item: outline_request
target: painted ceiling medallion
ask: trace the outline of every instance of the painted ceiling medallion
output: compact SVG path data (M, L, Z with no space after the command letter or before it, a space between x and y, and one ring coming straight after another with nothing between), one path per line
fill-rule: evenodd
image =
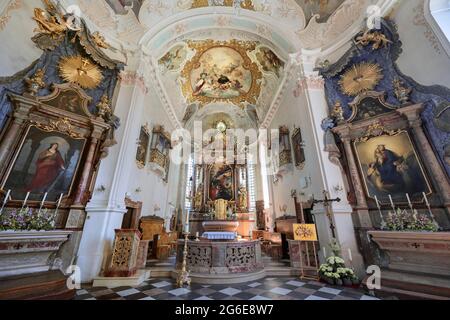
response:
M379 83L383 79L382 68L378 64L374 63L369 63L365 62L357 65L354 65L347 70L344 75L341 76L341 80L339 82L342 92L350 96L355 96L366 91L373 90Z
M222 6L233 7L240 4L240 7L244 9L251 10L255 11L254 5L252 0L243 0L239 1L233 0L194 0L192 4L191 9L204 7L215 6Z
M256 63L252 62L247 53L256 49L256 43L252 42L234 40L227 42L216 42L212 40L204 41L189 41L188 44L190 48L196 51L195 55L185 66L181 74L183 81L183 93L189 103L199 102L201 106L215 102L228 102L238 105L245 102L255 104L261 92L261 84L262 74Z
M69 56L61 59L59 65L59 69L60 75L66 82L78 84L81 87L85 89L94 89L99 85L103 78L101 71L90 59L80 56Z

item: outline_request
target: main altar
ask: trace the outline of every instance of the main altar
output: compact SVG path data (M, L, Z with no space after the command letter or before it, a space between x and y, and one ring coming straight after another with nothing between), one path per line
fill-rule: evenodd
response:
M253 214L249 212L250 204L249 193L250 187L248 165L248 157L246 149L236 146L231 149L232 156L227 153L227 159L218 158L214 163L194 163L194 169L190 178L191 188L191 193L188 197L192 206L186 214L186 218L184 231L186 236L184 240L179 240L177 248L177 270L174 275L179 277L180 273L188 271L192 282L201 283L236 283L259 279L265 276L264 267L261 256L261 244L259 240L252 240L252 231L257 227ZM227 123L220 121L215 125L218 134L206 143L212 143L217 139L221 139L225 150L228 152L226 144L229 140L226 136Z

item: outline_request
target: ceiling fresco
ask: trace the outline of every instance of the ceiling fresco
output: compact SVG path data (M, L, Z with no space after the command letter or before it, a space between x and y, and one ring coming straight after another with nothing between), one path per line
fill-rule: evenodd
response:
M187 40L176 44L158 60L159 69L162 82L167 92L171 92L172 101L182 107L178 108L180 117L186 120L194 113L206 106L213 104L220 108L226 105L233 105L245 110L252 109L251 114L253 118L261 118L272 102L276 90L281 84L285 72L285 62L277 56L271 48L256 41L233 40L227 41L217 41L210 39L203 40ZM180 99L175 99L178 94Z

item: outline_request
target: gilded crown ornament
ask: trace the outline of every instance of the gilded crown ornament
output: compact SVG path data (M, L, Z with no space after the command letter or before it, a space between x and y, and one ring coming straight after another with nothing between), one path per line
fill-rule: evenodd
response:
M101 82L103 78L101 71L90 59L78 55L76 56L69 56L61 59L59 65L59 69L60 75L64 80L64 81L77 84L84 89L93 89L97 87Z
M341 87L342 92L350 96L355 96L361 93L372 90L376 87L383 78L382 69L378 64L374 63L365 62L353 66L346 71L341 77L339 83Z
M43 88L45 88L46 84L44 80L45 74L45 73L44 69L38 69L34 75L30 78L25 78L25 82L27 87L27 93L33 96L37 95L38 91Z

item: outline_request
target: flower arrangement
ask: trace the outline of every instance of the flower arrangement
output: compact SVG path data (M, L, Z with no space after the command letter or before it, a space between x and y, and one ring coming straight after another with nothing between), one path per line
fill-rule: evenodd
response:
M47 231L55 229L55 225L56 213L50 213L48 209L34 210L30 208L24 208L20 210L14 210L8 214L4 214L0 216L0 231L5 231L9 230L16 231L29 231L33 230L40 231Z
M332 256L327 259L327 263L320 266L319 270L319 274L321 279L329 284L334 285L346 285L350 286L359 284L359 280L352 269L345 267L345 261L341 258L336 256Z
M437 223L425 215L421 214L418 214L417 210L413 210L413 213L409 212L405 210L398 209L395 214L389 213L388 217L385 223L382 227L383 230L392 231L422 231L435 232L439 231L439 227Z
M321 265L319 269L319 273L320 279L326 282L331 285L337 285L341 286L344 285L348 286L359 285L359 280L353 270L345 266L345 262L340 256L341 249L336 239L333 239L330 245L333 252L333 256L327 258L326 263Z

